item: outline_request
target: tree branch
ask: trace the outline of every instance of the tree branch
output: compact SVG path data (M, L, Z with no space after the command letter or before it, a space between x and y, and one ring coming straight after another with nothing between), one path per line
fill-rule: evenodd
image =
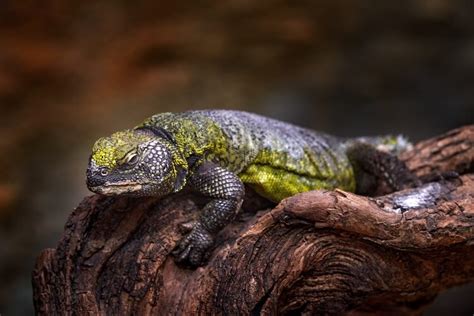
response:
M244 211L239 219L220 234L208 264L195 270L191 270L176 266L170 253L182 236L178 225L196 216L200 200L188 193L168 197L164 200L93 196L85 198L69 217L64 233L56 249L45 249L38 258L33 275L35 311L40 314L88 313L97 314L266 314L310 313L359 315L377 311L406 314L418 314L442 289L474 280L474 177L473 170L474 148L474 126L466 126L430 140L423 141L400 156L415 173L420 176L437 175L453 169L463 175L458 178L448 179L377 198L369 198L342 191L312 191L288 198L271 210ZM246 205L259 205L254 198L249 197Z

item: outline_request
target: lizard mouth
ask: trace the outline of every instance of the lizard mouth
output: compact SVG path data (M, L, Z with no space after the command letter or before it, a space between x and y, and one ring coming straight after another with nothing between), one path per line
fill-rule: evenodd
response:
M127 181L122 181L124 182L106 183L104 185L92 187L90 188L93 192L104 195L116 195L120 194L133 193L137 192L142 191L146 184L140 184L135 182Z

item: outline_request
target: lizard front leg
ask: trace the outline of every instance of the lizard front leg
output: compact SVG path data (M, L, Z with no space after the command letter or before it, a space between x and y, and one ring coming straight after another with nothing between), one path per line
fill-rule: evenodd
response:
M205 162L195 168L189 180L189 185L198 192L213 199L202 209L200 216L189 233L179 243L177 247L173 252L177 262L184 263L188 263L194 266L198 266L202 264L205 255L207 251L213 244L215 235L223 228L234 219L242 203L244 194L244 186L240 179L233 173L211 162Z

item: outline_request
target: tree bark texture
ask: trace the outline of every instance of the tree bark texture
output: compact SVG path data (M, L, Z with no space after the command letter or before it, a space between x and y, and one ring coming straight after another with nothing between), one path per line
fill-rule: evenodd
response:
M262 209L265 203L249 195L238 220L221 232L207 264L194 270L177 266L170 253L183 235L179 225L195 217L202 202L190 193L173 195L164 199L91 196L84 199L69 217L62 237L56 249L46 249L39 255L33 274L34 301L37 314L182 315L208 315L339 314L362 315L376 313L417 315L444 289L474 280L474 125L451 131L438 137L421 142L400 156L418 176L431 176L437 180L416 188L377 197L365 197L339 190L307 192L288 198L273 208ZM443 177L444 172L457 171L461 177Z

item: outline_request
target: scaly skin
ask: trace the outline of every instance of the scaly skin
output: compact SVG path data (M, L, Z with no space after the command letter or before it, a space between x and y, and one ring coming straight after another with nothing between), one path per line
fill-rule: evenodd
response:
M399 183L412 181L405 167L393 156L376 148L384 148L389 151L403 149L407 143L400 138L362 138L354 140L342 140L332 136L254 114L238 111L208 110L179 113L165 113L152 116L134 129L118 132L108 137L99 139L94 145L87 173L87 184L91 191L102 194L125 194L137 196L163 196L180 190L187 184L200 193L211 198L191 231L180 243L174 252L179 262L185 262L195 266L202 264L206 252L212 245L215 234L231 221L240 207L244 194L243 182L254 188L257 193L275 202L298 193L316 189L331 189L338 188L349 191L363 191L371 175L384 178L393 188L397 188Z

